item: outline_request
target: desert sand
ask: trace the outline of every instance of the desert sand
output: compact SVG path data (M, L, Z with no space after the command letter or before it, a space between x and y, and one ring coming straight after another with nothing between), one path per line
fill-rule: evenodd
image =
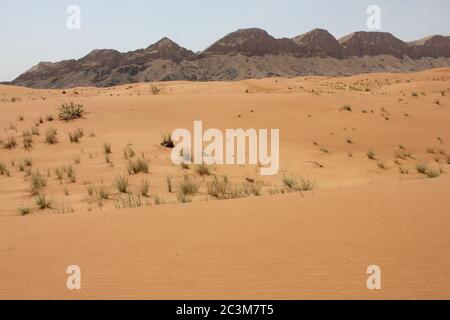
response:
M0 156L4 169L0 179L0 298L157 298L243 298L295 299L299 298L450 299L450 203L448 191L450 186L450 69L435 69L419 73L362 75L347 77L274 78L236 82L170 82L134 84L109 88L77 88L61 90L42 90L0 85L0 139L3 143ZM257 166L211 166L209 174L200 175L196 167L182 168L171 163L169 149L161 146L161 136L178 128L192 128L194 120L202 120L207 128L280 128L280 174L272 177L261 177ZM213 177L226 175L235 187L247 190L233 199L221 200L207 193ZM39 170L47 183L41 190L51 202L48 209L40 210L30 192L30 177ZM81 103L87 111L82 119L66 122L58 121L57 108L67 102ZM82 291L66 290L66 267L75 264L82 269ZM177 191L185 175L199 184L200 190L186 203L181 203ZM379 265L382 270L382 291L369 291L366 286L368 265ZM148 173L128 174L124 150L127 146L135 154L126 158L143 159L149 166ZM303 191L288 186L285 178L301 178L314 186ZM120 193L113 184L119 175L129 178L128 194ZM22 133L36 127L30 148L24 149ZM57 144L45 143L46 130L57 129ZM78 143L71 143L68 134L79 129L84 133ZM138 188L144 180L149 183L148 196L139 196ZM100 186L108 191L107 199L101 199L94 190ZM18 144L8 149L6 144L12 136ZM105 154L104 143L111 145L111 154ZM74 171L72 178L67 174L69 165ZM59 180L56 170L65 167ZM169 193L168 176L173 187Z

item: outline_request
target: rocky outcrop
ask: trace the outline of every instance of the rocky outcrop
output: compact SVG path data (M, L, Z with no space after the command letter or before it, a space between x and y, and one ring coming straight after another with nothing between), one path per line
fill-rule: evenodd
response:
M327 30L321 29L315 29L311 31L302 35L296 37L292 39L294 43L301 47L301 49L305 54L306 56L313 57L315 56L320 57L328 57L343 58L343 48L336 38L330 34Z
M450 36L435 35L428 37L409 43L411 50L411 56L414 58L431 57L435 58L442 57L450 57Z
M317 29L291 39L286 38L276 39L263 30L255 28L239 30L229 34L216 42L202 52L196 53L180 46L168 38L164 38L144 49L123 53L110 49L94 50L79 60L67 60L55 63L49 62L42 62L28 70L9 84L39 88L60 88L80 86L94 86L103 87L136 82L182 80L206 81L211 80L236 80L277 76L330 75L348 75L357 73L378 72L412 71L435 67L450 67L450 37L437 35L406 44L389 33L375 32L356 32L337 40L327 30Z
M391 55L400 58L404 56L409 56L410 52L410 48L407 43L400 40L389 33L379 32L356 32L339 39L339 42L343 48L344 56L362 56Z

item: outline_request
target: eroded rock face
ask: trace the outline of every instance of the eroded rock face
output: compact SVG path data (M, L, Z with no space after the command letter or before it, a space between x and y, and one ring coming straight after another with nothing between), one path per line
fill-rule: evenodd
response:
M302 35L296 37L292 39L294 43L301 47L304 52L306 52L306 55L311 57L315 56L322 57L328 57L342 58L343 54L343 48L333 35L331 35L327 30L321 29L315 29L311 31Z
M413 58L432 57L436 58L441 57L450 57L450 36L435 35L428 37L410 43L411 49L411 55Z
M291 39L276 39L263 30L255 28L238 30L225 36L202 52L196 53L180 46L168 38L164 38L144 49L123 53L110 49L94 50L80 60L67 60L55 63L42 62L22 74L10 84L39 88L62 88L80 86L95 86L102 87L137 82L179 80L207 81L212 80L236 80L277 76L330 75L350 75L355 73L389 71L389 72L422 70L427 67L450 67L450 36L433 36L409 43L405 43L388 33L374 32L356 32L337 40L327 30L317 29Z
M213 54L217 55L240 54L250 56L269 54L294 54L298 52L296 44L289 39L276 39L268 34L267 32L261 29L253 28L249 29L242 29L229 34L216 42L203 52L204 55L209 55Z

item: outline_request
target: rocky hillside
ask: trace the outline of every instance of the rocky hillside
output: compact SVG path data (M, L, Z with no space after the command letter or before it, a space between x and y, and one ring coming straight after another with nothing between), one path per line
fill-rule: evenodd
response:
M164 38L147 48L125 53L110 49L94 50L81 59L56 62L42 62L27 71L10 83L15 85L38 88L63 88L81 86L95 86L100 87L139 82L179 80L209 81L207 80L237 80L277 76L328 75L348 75L363 73L388 71L393 72L418 71L435 67L450 67L450 37L437 35L412 42L406 43L389 33L375 32L356 32L337 40L327 30L317 29L291 39L286 38L276 39L263 30L255 28L238 30L222 38L200 53L195 53L180 46L168 38Z

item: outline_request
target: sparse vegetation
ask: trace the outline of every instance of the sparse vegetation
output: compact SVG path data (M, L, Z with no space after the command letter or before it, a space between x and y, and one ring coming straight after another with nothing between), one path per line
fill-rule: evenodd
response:
M32 142L33 142L32 138L32 134L29 132L27 131L22 133L23 143L23 147L27 150L31 148L32 146Z
M127 159L135 157L135 152L129 143L124 149L123 151L124 159Z
M47 185L47 180L45 176L38 171L36 171L31 173L30 178L30 192L31 196L35 196L39 194Z
M64 104L60 106L58 110L58 114L59 120L63 121L67 121L82 118L83 114L85 113L84 106L80 104L75 104L72 102L68 103L70 104Z
M352 112L352 107L349 105L345 105L341 107L340 110L341 111L345 111Z
M116 198L115 206L117 210L121 209L132 208L138 208L149 204L147 202L143 202L139 194L135 195L131 193L130 193L125 196L120 196L117 200Z
M167 176L166 179L167 186L169 194L170 193L174 192L173 191L173 189L172 180L170 176Z
M370 150L367 152L367 157L371 160L376 160L376 156L374 151Z
M79 143L80 139L84 136L84 131L79 128L73 132L70 132L69 135L69 139L71 143Z
M3 141L3 146L7 149L14 149L17 145L17 141L15 137L13 136L8 136L4 142Z
M107 143L104 143L103 145L103 149L105 154L111 154L112 152L111 144Z
M9 172L6 166L3 162L0 161L0 175L9 175Z
M139 158L135 160L131 159L129 159L128 166L128 172L131 176L133 174L144 173L148 173L149 171L148 163L146 159L142 158Z
M22 216L28 215L31 211L29 207L21 207L20 206L19 211Z
M40 192L35 197L35 201L37 206L39 210L51 209L51 200L47 198L47 197L44 193Z
M292 174L284 173L282 179L283 184L287 189L295 191L309 191L314 189L315 185L315 183L307 179L293 175Z
M48 144L56 144L57 142L57 130L54 128L49 128L48 130L47 128L45 142Z
M416 168L417 172L422 174L426 174L426 173L428 169L428 168L425 164L421 163L419 164L417 164Z
M120 193L128 193L129 182L128 181L128 177L127 177L123 175L120 175L115 178L115 185L117 189Z
M383 170L387 170L387 167L384 162L380 161L377 163L378 168L379 168Z
M71 183L75 183L76 181L76 175L72 165L68 165L65 169L65 171L70 182Z
M193 196L198 193L200 187L200 183L195 180L196 179L192 177L186 174L187 175L184 175L180 183L179 187L179 191L178 193L184 196Z
M203 163L196 166L196 172L201 176L207 176L211 175L211 167L208 165L204 163Z
M161 92L160 91L159 87L155 86L156 85L151 85L151 91L153 95L157 95Z
M138 187L138 191L140 195L145 197L149 197L149 190L150 186L149 182L145 180L141 180L141 181Z

